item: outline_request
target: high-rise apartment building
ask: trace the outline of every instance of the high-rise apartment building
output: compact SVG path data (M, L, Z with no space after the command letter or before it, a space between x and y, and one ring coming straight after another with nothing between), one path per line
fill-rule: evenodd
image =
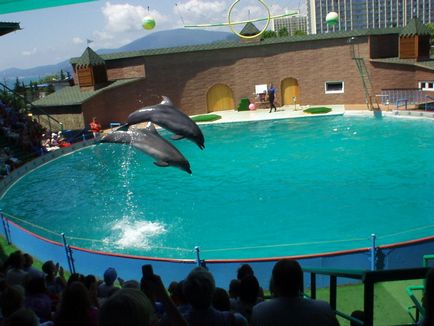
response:
M272 30L277 32L285 27L288 31L289 35L293 35L295 31L302 31L306 33L307 34L308 33L307 18L306 16L300 16L299 13L297 15L293 16L284 17L278 18L273 19L272 28Z
M394 27L405 26L412 18L417 17L424 23L434 23L434 0L307 0L308 28L310 33L314 34L335 31L345 31L372 28ZM329 27L326 23L326 15L332 11L337 12L339 16L339 20L337 24Z

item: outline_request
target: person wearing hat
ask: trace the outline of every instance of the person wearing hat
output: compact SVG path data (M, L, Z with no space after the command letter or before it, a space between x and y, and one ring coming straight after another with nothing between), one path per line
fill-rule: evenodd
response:
M114 285L115 280L116 281L117 277L117 273L115 269L111 267L110 267L105 270L103 277L104 277L104 282L98 286L98 298L107 298L112 294L118 289Z

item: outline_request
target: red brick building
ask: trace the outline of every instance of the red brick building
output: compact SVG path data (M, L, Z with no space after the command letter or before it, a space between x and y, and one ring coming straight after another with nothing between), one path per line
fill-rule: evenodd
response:
M75 86L63 90L34 103L64 123L65 128L82 128L88 124L93 116L97 116L105 128L113 121L125 121L129 113L143 106L159 102L161 95L169 96L176 105L189 115L235 109L241 98L253 99L256 85L272 83L278 87L277 102L281 105L293 104L293 98L301 105L345 104L349 107L365 107L382 89L399 88L416 88L434 83L434 60L430 58L430 34L425 26L414 20L406 28L391 28L276 38L246 42L232 42L109 54L99 56L89 48L78 58L70 59L74 70Z

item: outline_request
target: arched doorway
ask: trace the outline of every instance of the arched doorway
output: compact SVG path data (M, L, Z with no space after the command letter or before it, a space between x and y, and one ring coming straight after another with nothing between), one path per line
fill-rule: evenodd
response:
M299 87L298 82L296 79L292 78L287 78L281 81L282 106L283 105L289 105L294 104L293 98L295 95L296 99L296 104L300 104L300 91Z
M228 110L234 110L235 108L234 100L232 91L227 85L223 84L216 84L209 89L207 95L207 111L210 112Z

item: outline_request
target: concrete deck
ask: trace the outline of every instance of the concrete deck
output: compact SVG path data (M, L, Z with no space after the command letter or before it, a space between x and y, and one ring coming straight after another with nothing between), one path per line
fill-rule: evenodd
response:
M221 116L221 119L209 122L200 122L197 124L203 124L226 123L235 122L258 121L281 119L297 118L317 116L344 115L345 109L344 105L323 105L327 107L332 108L331 112L324 114L313 114L315 115L304 113L303 110L308 107L301 107L297 105L295 109L293 105L292 105L290 106L285 106L277 108L276 112L269 113L269 109L261 109L245 111L240 111L230 110L220 111L209 113L212 114L216 114Z

